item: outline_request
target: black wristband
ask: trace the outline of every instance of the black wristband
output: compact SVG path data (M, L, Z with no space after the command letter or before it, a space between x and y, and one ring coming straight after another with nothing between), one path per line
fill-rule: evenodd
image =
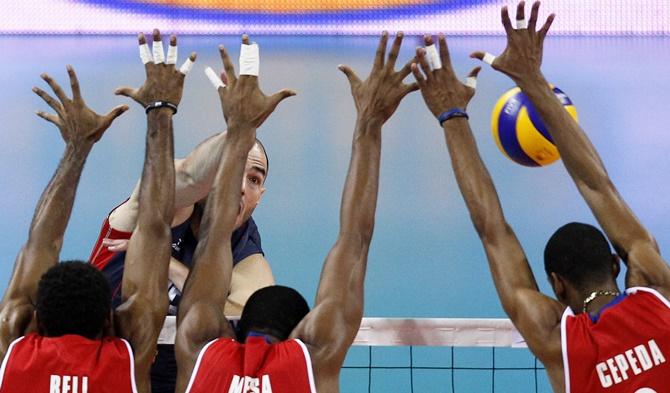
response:
M438 120L439 120L441 126L442 126L444 122L452 118L459 117L463 117L467 119L469 118L469 117L465 111L459 108L454 108L444 112L438 116Z
M165 101L155 101L145 106L145 113L147 113L148 114L150 110L166 107L172 109L174 115L175 114L177 113L177 106L169 102Z

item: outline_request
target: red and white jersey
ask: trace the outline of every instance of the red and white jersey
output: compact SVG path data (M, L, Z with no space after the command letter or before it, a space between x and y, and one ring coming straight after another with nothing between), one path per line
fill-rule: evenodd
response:
M185 393L209 393L213 392L232 393L316 393L310 355L304 343L296 339L270 344L265 341L264 337L249 336L245 344L241 344L232 339L222 338L214 340L206 345L200 352Z
M639 287L626 289L627 295L618 303L603 309L598 320L594 323L586 312L575 316L569 308L562 314L561 333L566 393L665 393L670 391L670 302L654 289Z
M0 393L137 393L134 372L134 357L129 343L123 339L110 337L94 340L77 335L66 335L58 337L45 337L35 334L30 334L19 338L10 345L3 361L0 373Z

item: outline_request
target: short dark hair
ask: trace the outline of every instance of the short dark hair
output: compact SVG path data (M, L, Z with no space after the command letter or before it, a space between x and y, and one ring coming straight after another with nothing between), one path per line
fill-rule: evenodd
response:
M265 167L266 172L264 178L264 183L267 178L268 172L269 174L269 157L266 150L265 146L262 143L257 137L254 143L259 146L260 149L264 155L266 160L266 169Z
M608 240L598 228L588 224L573 222L561 227L553 234L547 243L544 252L545 270L547 274L557 273L580 289L589 290L591 285L602 282L612 276L612 254Z
M111 291L108 281L101 272L89 264L81 261L65 261L49 269L41 278L38 285L38 291L36 305L37 316L41 327L45 336L56 337L68 334L76 334L92 339L96 338L102 332L105 321L111 310Z
M303 296L292 288L278 285L274 285L259 289L251 295L244 307L237 329L237 337L239 342L245 341L249 331L254 330L274 336L280 340L286 340L297 325L309 313L309 307Z

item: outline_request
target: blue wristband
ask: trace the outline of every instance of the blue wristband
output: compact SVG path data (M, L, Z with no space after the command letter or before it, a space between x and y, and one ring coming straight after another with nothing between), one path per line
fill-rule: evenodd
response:
M463 110L459 108L453 108L449 110L444 112L438 116L438 120L441 126L443 126L443 123L448 120L452 118L459 117L463 117L467 119L469 118L468 114Z

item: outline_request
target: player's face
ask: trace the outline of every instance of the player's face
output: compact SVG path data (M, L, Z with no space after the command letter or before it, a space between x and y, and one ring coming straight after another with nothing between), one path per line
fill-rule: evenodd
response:
M240 210L235 225L236 229L249 219L257 205L258 205L265 190L264 185L267 169L267 162L264 154L259 146L255 144L248 154L243 181L241 188L241 201Z

